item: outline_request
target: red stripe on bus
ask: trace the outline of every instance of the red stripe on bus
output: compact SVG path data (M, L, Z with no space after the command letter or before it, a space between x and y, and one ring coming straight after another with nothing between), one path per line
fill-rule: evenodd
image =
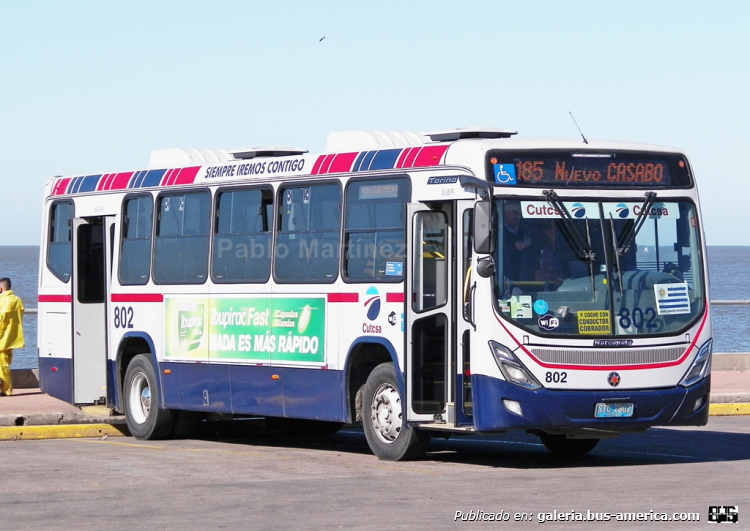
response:
M111 174L103 174L99 180L97 184L96 191L101 191L106 188L105 187L107 181L110 175Z
M72 295L38 295L38 302L72 302Z
M162 179L160 185L163 186L168 186L172 184L172 178L175 173L176 175L177 169L169 169L165 174Z
M194 167L182 168L176 176L173 184L192 184L194 181L197 174L200 169L200 166Z
M62 179L58 179L55 183L51 195L61 195L65 194L69 183L71 180L71 178L64 178Z
M319 155L314 164L312 169L311 174L314 175L318 174L323 161L324 161L325 157L324 155Z
M174 168L176 169L172 169L170 178L169 179L169 185L174 185L175 183L180 170L179 168Z
M332 162L335 156L335 154L328 154L330 155L326 155L325 159L321 165L319 173L321 174L325 174L329 172L329 169Z
M109 190L111 185L115 178L117 174L113 173L109 174L106 174L108 175L102 177L99 182L100 187L99 190Z
M440 164L440 161L443 155L449 146L447 145L443 145L441 146L427 146L422 149L416 158L413 164L413 167L418 167L435 166Z
M405 159L402 167L412 167L413 165L414 160L419 152L421 148L411 148L411 150Z
M358 293L328 293L327 296L327 301L330 303L342 303L353 302L355 303L359 301Z
M114 190L125 189L128 185L131 178L134 172L122 172L124 173L112 174L112 175L106 188L108 190Z
M708 312L705 312L700 326L692 342L686 349L682 356L675 361L649 364L627 365L610 365L602 366L554 364L544 363L539 360L522 344L512 335L499 316L495 312L495 317L504 330L508 333L516 344L525 353L536 363L542 367L573 370L597 370L601 371L624 370L640 370L661 368L679 365L684 362L688 355L696 345L697 340L701 333L706 321Z
M111 302L163 302L164 298L163 294L156 293L158 294L111 294Z
M404 297L404 293L386 293L386 302L389 303L403 303L405 299Z
M334 158L329 168L328 173L338 173L349 172L356 157L360 153L355 152L353 153L345 153L337 154Z
M403 150L402 150L401 154L400 154L395 167L398 168L402 168L403 166L404 161L408 153L410 153L410 152L412 148L408 148Z

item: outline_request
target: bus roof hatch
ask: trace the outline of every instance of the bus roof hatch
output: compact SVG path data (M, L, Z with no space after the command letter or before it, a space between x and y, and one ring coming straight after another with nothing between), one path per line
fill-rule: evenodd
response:
M449 129L425 133L432 141L440 142L464 139L469 139L480 138L484 139L503 138L508 138L513 135L517 135L517 131L508 130L500 128L472 127L463 128Z
M308 152L308 150L299 148L290 147L268 146L232 151L229 153L236 159L251 159L257 157L279 157L297 155L303 154Z

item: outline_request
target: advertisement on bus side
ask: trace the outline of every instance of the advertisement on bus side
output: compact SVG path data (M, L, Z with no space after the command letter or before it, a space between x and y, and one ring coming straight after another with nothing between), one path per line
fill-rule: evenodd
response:
M166 297L165 306L166 358L198 358L233 359L263 362L282 361L324 362L325 357L325 299L321 297L289 298L273 297L210 298L193 297Z

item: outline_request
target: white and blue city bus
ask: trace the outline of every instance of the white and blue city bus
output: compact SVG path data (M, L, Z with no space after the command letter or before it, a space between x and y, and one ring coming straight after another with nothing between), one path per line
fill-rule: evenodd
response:
M552 452L570 454L589 452L600 439L660 426L703 425L707 423L712 342L700 208L693 174L685 154L672 148L617 142L521 138L504 129L475 128L425 133L356 131L330 134L326 153L312 156L302 149L271 147L240 150L164 150L152 152L148 170L50 178L45 195L39 283L39 366L42 391L74 404L105 404L125 414L131 434L144 439L181 436L209 413L265 417L274 425L329 431L361 421L368 443L379 459L414 458L426 449L431 436L523 430L537 434Z

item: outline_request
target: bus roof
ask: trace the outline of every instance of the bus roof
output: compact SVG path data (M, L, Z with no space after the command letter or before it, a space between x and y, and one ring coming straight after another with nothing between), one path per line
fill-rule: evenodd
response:
M422 168L437 166L462 166L480 168L485 154L489 150L520 150L535 149L546 150L615 151L643 151L661 153L682 153L675 148L646 144L616 141L590 140L586 143L577 138L552 138L512 137L516 132L504 129L474 127L424 133L403 131L356 131L329 133L326 152L318 154L307 154L307 149L271 146L236 150L182 149L157 150L151 153L149 168L144 170L68 177L53 177L47 181L47 195L54 196L213 182L243 178L266 178L355 173L365 171Z

